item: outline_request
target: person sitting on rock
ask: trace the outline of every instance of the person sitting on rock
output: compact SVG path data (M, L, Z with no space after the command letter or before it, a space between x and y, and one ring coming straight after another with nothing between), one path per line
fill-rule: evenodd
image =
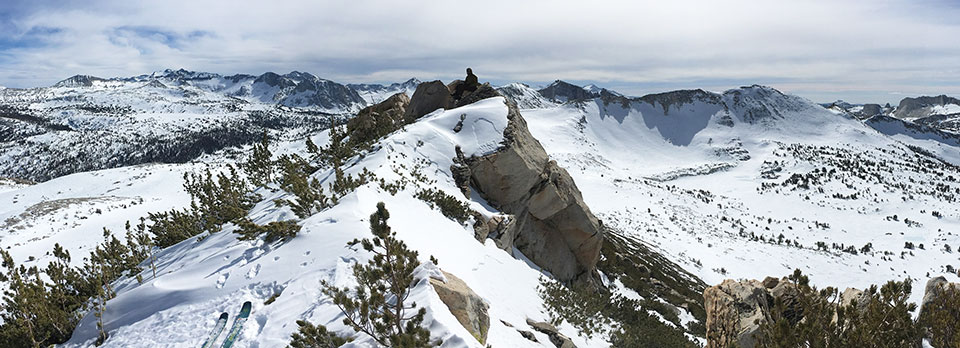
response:
M462 83L457 85L455 91L453 95L454 100L458 100L462 97L465 92L471 92L476 91L480 84L479 85L478 77L474 75L471 68L466 68L467 75L465 79Z

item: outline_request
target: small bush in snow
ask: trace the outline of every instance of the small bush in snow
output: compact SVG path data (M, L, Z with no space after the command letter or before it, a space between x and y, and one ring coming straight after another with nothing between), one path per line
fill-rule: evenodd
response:
M295 321L299 327L298 331L291 335L292 340L288 347L291 348L336 348L348 343L351 339L338 336L336 333L328 331L323 325L314 326L308 322L301 320Z
M293 220L277 221L271 222L265 225L259 225L245 218L237 222L239 228L234 232L242 235L237 239L244 240L252 240L263 236L265 241L269 243L279 240L286 240L295 237L302 227Z

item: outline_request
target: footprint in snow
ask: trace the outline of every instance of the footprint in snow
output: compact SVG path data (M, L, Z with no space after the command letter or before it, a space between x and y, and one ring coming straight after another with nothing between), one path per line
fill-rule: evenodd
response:
M246 276L249 280L257 276L261 268L261 266L259 263L254 266L255 267L251 267Z
M217 280L216 287L219 289L223 287L230 274L228 272L224 272L219 276Z

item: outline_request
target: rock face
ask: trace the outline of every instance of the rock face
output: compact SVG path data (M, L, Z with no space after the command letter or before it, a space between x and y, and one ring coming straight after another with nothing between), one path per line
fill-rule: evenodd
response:
M442 301L462 325L481 343L485 343L490 323L490 321L487 311L489 307L487 303L459 278L451 274L444 271L443 274L446 279L446 282L431 278L430 281Z
M497 233L496 239L499 246L508 251L515 247L531 260L563 281L593 281L602 244L603 235L599 221L590 211L569 174L548 157L540 143L531 135L524 120L514 104L507 103L509 112L502 147L494 153L478 158L467 158L462 161L469 169L471 186L491 204L503 212L514 216L512 226ZM479 89L472 94L483 95L497 92L488 86Z
M707 348L726 348L730 342L735 342L740 348L752 348L756 346L759 326L755 321L764 319L766 314L764 310L773 304L773 298L764 284L774 285L770 282L762 282L754 280L737 281L729 279L719 285L704 289L704 303L707 314L706 327Z
M575 100L581 100L593 98L599 96L599 94L587 90L582 87L571 84L561 80L557 80L545 88L538 91L543 97L556 102L565 102Z
M558 348L576 348L573 342L566 336L559 332L555 326L544 322L537 322L527 318L527 324L531 326L535 330L547 335L552 343Z
M364 108L353 118L347 124L347 131L351 137L351 141L360 143L371 140L377 139L402 126L406 121L405 117L407 108L410 102L410 98L404 93L398 93L377 104Z
M410 103L406 111L406 117L409 119L416 119L436 110L440 108L450 108L452 103L451 98L451 92L443 82L439 80L421 83L417 86L416 90L411 98Z
M928 109L933 106L941 106L951 104L960 105L960 100L944 95L938 96L923 96L915 98L904 98L899 104L894 114L897 118L906 119L911 119L929 116L931 115Z
M874 116L882 113L882 107L878 104L864 104L862 109L860 112L860 117L866 118Z

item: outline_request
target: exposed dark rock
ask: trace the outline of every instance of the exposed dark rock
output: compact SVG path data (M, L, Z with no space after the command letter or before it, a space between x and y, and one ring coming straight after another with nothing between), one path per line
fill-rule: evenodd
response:
M60 81L53 85L53 87L88 87L93 86L94 82L105 81L105 79L88 75L76 75L71 77L64 80Z
M530 331L517 329L518 333L520 333L522 337L523 337L533 342L535 342L539 343L534 334Z
M531 326L535 330L547 335L552 343L558 348L576 348L573 342L566 336L559 332L559 331L554 325L544 322L538 322L527 318L527 324Z
M538 90L541 95L550 100L557 102L565 102L569 101L590 99L599 96L599 94L588 91L582 87L571 84L561 80L557 80L545 88Z
M865 118L871 117L882 113L882 107L878 104L864 104L862 109L860 112L860 117Z
M478 101L492 97L499 96L501 95L488 83L484 83L484 84L478 87L475 91L465 92L461 98L456 101L456 107L458 107L471 104Z
M671 107L677 107L695 102L702 102L710 104L722 104L721 95L713 93L707 92L701 89L694 90L678 90L669 92L654 94L650 94L639 98L641 100L655 106L658 105L663 109L665 115L669 114Z
M364 108L353 118L349 120L346 126L347 132L350 136L350 141L356 144L372 141L380 138L399 128L406 123L405 114L410 101L405 93L398 93L377 104Z
M406 116L408 120L414 120L434 111L441 108L450 108L452 103L450 91L440 80L420 83L410 100L410 103L406 111Z

